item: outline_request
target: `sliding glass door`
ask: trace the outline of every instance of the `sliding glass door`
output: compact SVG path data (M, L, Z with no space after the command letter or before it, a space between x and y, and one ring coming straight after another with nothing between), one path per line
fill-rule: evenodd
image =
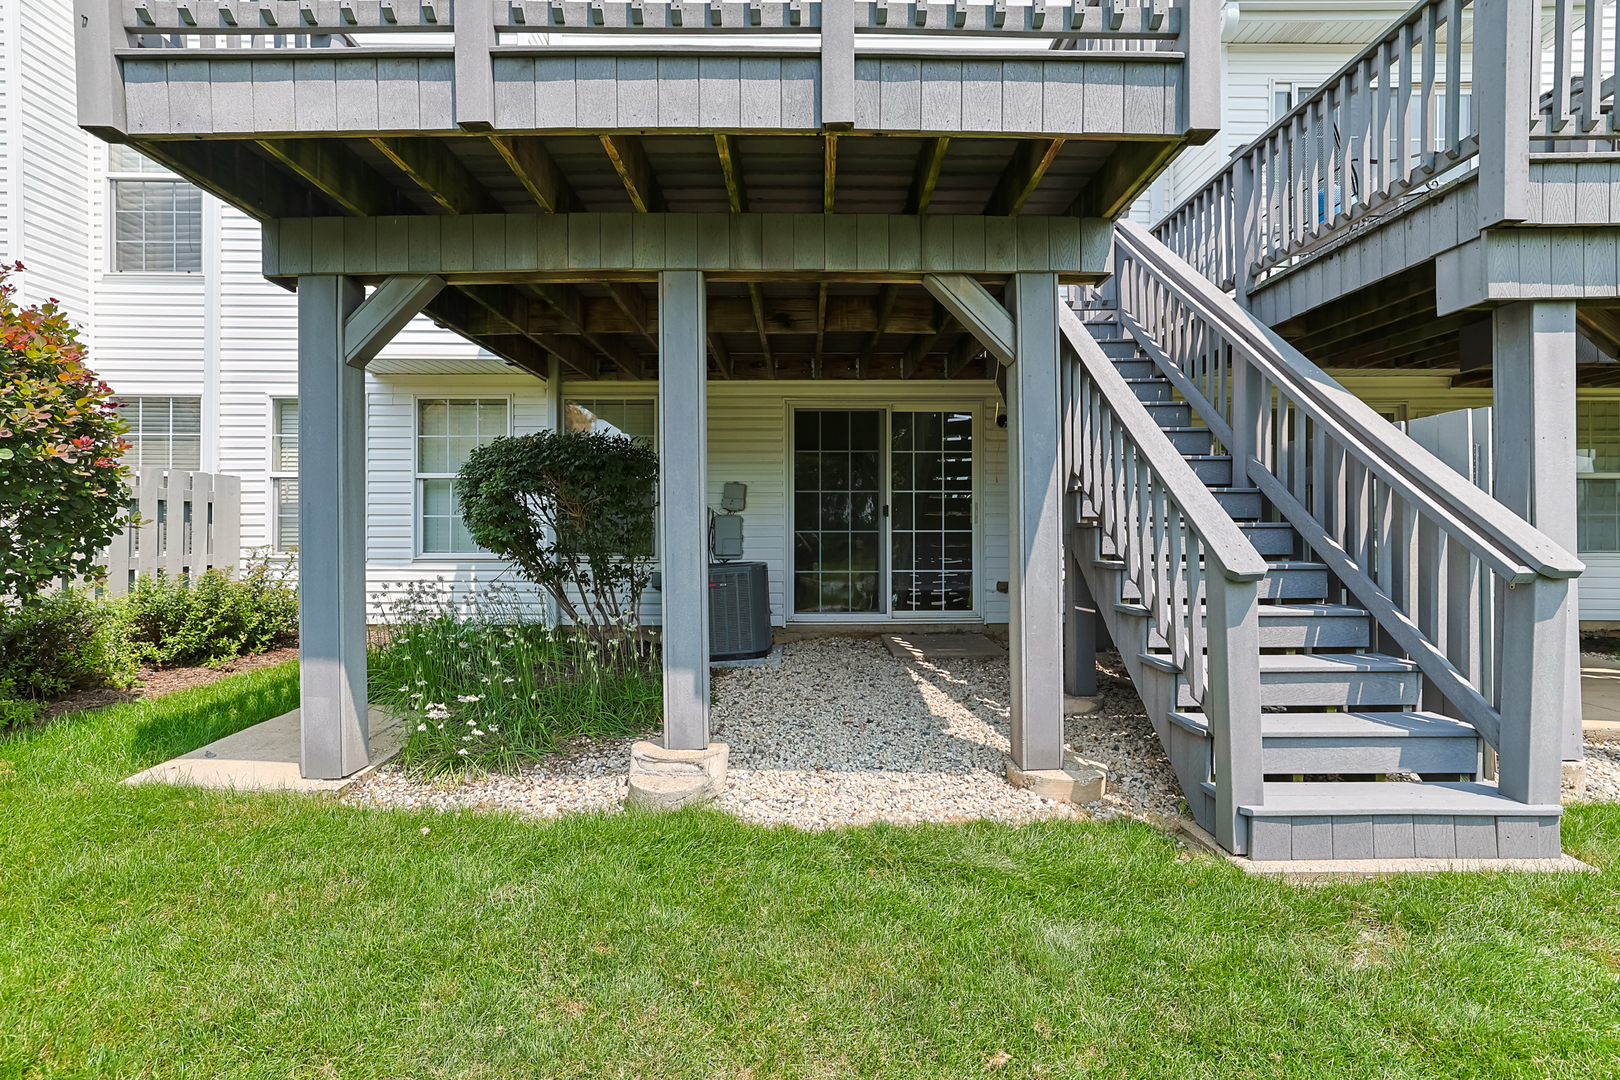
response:
M974 611L973 413L949 410L917 411L797 409L793 421L793 601L795 615L889 615L911 619L920 614Z

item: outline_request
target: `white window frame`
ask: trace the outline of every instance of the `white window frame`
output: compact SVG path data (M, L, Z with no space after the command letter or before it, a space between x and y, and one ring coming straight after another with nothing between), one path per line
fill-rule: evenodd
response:
M269 396L267 426L270 433L267 442L268 456L266 466L268 503L267 512L267 533L272 551L278 555L290 553L291 549L284 547L282 542L279 490L281 481L289 479L296 481L300 478L296 466L290 471L277 467L279 440L285 437L277 432L278 409L283 403L290 402L297 406L299 399L295 395ZM301 433L292 437L301 438Z
M201 420L202 396L188 393L134 393L113 395L116 401L167 400L170 404L170 423L168 431L163 433L131 430L123 436L131 445L131 453L136 454L136 460L124 462L134 468L158 468L171 472L202 472L203 448L207 435ZM198 403L199 417L198 432L175 433L173 421L173 407L176 400L183 401L194 401ZM144 455L139 439L160 436L169 439L169 464L161 466L145 466L138 461ZM174 441L176 437L195 437L197 441L197 467L174 466Z
M503 401L506 408L506 435L515 435L514 395L510 394L463 394L422 392L411 396L411 434L410 449L412 484L412 530L414 559L426 562L501 562L501 556L489 551L459 552L429 552L424 549L425 481L455 479L455 473L425 473L420 471L420 404L424 401L474 400L479 401Z
M116 187L118 182L125 181L171 183L192 187L196 186L178 174L168 170L154 161L161 171L143 172L118 171L113 168L113 151L110 145L104 148L106 171L104 186L105 219L103 224L104 272L113 275L128 275L146 278L170 276L192 281L203 274L203 256L201 252L197 270L133 270L119 269L117 263L117 226ZM206 216L205 205L199 209L199 234L202 245L206 247L208 239L203 232ZM201 201L206 204L205 196Z

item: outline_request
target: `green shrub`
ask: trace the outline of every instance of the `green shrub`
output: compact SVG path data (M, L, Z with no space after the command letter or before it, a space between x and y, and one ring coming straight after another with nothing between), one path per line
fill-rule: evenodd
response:
M263 557L250 560L238 580L214 569L192 579L172 579L162 575L138 578L126 597L115 603L122 633L139 659L156 664L218 665L240 656L284 646L296 641L298 612L296 576L291 566L276 567Z
M132 659L120 648L109 609L83 590L65 589L54 593L39 595L26 605L0 608L0 699L48 700L109 683L125 685L135 674Z
M588 638L549 626L527 614L508 591L495 587L460 609L451 606L429 584L417 583L388 611L386 632L373 647L368 664L370 701L406 719L407 739L400 758L404 766L427 775L512 769L525 759L537 759L554 750L559 739L580 735L601 737L642 732L657 725L662 711L662 685L656 655L640 655L625 646L606 653Z

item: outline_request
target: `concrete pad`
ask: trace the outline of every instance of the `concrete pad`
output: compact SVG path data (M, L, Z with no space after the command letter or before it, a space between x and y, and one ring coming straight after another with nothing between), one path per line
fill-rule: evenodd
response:
M907 634L882 634L882 640L892 655L901 660L936 662L957 659L1006 659L1008 654L1004 647L982 634L951 633L947 634Z
M1187 840L1189 846L1202 848L1251 875L1278 879L1291 884L1323 883L1350 880L1368 880L1401 874L1475 872L1567 872L1597 873L1595 868L1569 855L1545 859L1485 859L1451 858L1304 860L1254 861L1247 857L1233 855L1222 848L1212 835L1190 820L1184 819L1171 823Z
M338 793L380 767L399 752L405 735L402 721L373 706L368 713L370 759L367 767L348 777L332 780L304 779L299 772L301 741L300 710L295 710L253 726L127 778L124 784L163 783L235 790L285 790L315 793Z
M1620 662L1610 661L1584 653L1581 659L1582 718L1584 727L1595 723L1620 727Z
M762 657L735 660L717 661L711 660L710 665L711 669L743 668L756 667L781 667L784 657L784 646L779 644L772 647L769 653Z
M1101 706L1102 700L1101 696L1077 696L1064 694L1064 713L1065 717L1072 716L1087 715L1097 710Z
M703 750L671 750L642 739L632 745L627 801L630 805L655 810L671 809L712 799L724 788L729 752L728 743L711 743Z
M1107 770L1105 765L1079 757L1071 751L1065 750L1062 770L1026 770L1018 768L1009 756L1004 759L1007 779L1013 787L1028 790L1039 796L1080 805L1096 802L1102 798L1106 791Z

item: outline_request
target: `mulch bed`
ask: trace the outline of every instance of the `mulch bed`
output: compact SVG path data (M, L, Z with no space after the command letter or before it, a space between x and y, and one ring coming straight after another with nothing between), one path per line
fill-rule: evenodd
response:
M238 658L217 667L166 667L144 666L139 670L137 686L129 690L102 688L83 691L51 703L47 711L47 718L71 712L94 710L147 697L156 697L211 683L225 677L279 664L298 658L298 648L294 646Z

